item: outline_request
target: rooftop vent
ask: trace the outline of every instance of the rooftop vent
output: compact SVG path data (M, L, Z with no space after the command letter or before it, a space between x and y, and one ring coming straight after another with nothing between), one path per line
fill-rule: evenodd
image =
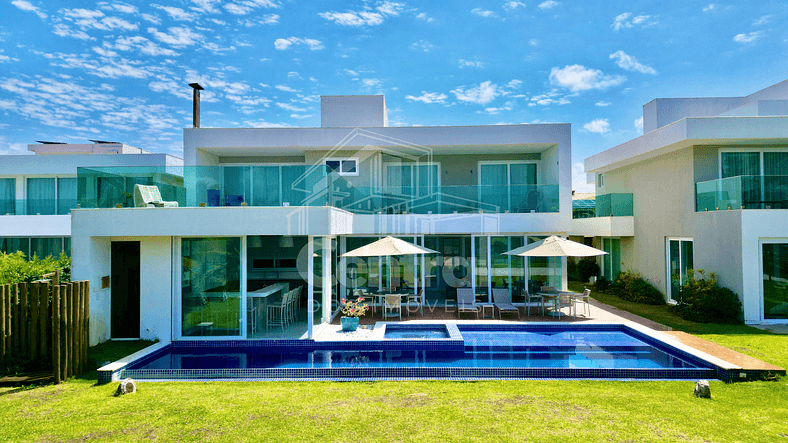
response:
M193 128L200 128L200 91L204 89L197 83L190 83L189 86L193 88Z

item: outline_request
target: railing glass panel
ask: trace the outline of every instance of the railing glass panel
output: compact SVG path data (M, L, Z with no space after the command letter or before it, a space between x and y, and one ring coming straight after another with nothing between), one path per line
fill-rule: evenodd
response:
M745 175L696 183L696 212L735 209L788 209L788 176L767 176Z

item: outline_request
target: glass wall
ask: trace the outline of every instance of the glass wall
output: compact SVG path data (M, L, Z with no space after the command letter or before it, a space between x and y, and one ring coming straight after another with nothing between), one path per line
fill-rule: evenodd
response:
M489 283L488 254L488 237L484 236L474 237L475 271L475 284L474 291L479 301L488 302L489 298L488 281Z
M241 238L183 238L181 242L182 269L181 278L181 302L182 316L181 321L181 336L242 336L241 323Z
M762 245L763 283L763 319L784 319L788 318L788 243L766 243Z
M513 302L524 302L525 275L524 262L524 257L520 256L502 255L508 251L523 246L523 236L495 236L490 238L491 264L491 284L492 288L508 288Z
M15 206L16 194L16 179L12 178L0 178L0 215L13 214L16 212Z
M71 255L71 241L69 237L0 237L0 252L7 253L14 253L20 250L27 258L31 258L34 254L39 258L45 258L49 256L59 257L63 253L70 257Z
M561 290L562 284L562 257L528 257L528 289L530 293L539 292L541 286L551 286ZM527 236L527 243L530 244L545 238L544 236Z
M424 236L424 247L437 251L438 254L425 255L425 303L430 306L434 306L438 304L443 304L447 301L456 304L456 289L462 287L470 287L472 274L471 245L471 236Z

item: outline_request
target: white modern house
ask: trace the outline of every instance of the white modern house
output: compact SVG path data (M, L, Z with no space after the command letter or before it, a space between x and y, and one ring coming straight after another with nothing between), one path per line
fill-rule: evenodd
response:
M603 274L610 279L619 270L639 271L665 293L668 301L672 300L689 269L703 269L717 273L719 283L740 295L747 324L788 322L788 80L749 95L740 97L654 99L643 107L644 135L585 159L585 169L596 181L596 217L573 219L571 234L596 237L594 241L612 254L602 259Z
M155 154L120 143L100 141L84 144L75 144L44 142L29 145L27 149L35 155L4 155L0 157L0 252L22 251L28 257L35 255L42 258L52 254L56 256L63 252L71 254L71 220L70 211L77 206L77 168L85 166L159 166L182 165L181 159L165 154Z
M472 287L483 301L489 300L492 288L507 287L516 303L522 303L524 290L546 283L563 288L566 283L565 261L559 259L511 257L501 253L553 234L567 234L571 223L571 140L569 124L419 127L389 127L384 96L321 96L321 128L201 128L195 113L195 127L184 129L184 167L110 167L82 168L78 172L79 209L72 211L73 278L91 280L91 343L114 338L157 338L163 341L311 337L336 315L340 298L395 289L418 298L428 307L455 304L457 287ZM439 252L428 256L344 259L341 254L390 234ZM164 200L177 201L179 207L137 207L129 197L137 184L156 185ZM137 289L127 282L139 281Z

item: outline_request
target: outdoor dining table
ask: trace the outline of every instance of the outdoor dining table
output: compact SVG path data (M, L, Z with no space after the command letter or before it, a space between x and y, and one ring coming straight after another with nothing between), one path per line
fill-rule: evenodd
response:
M553 309L548 315L559 318L565 315L558 308L559 300L559 296L563 295L567 295L571 297L574 304L574 299L582 294L577 293L569 291L560 291L558 292L537 292L536 294L542 297L547 301L547 300L551 301L553 305Z

